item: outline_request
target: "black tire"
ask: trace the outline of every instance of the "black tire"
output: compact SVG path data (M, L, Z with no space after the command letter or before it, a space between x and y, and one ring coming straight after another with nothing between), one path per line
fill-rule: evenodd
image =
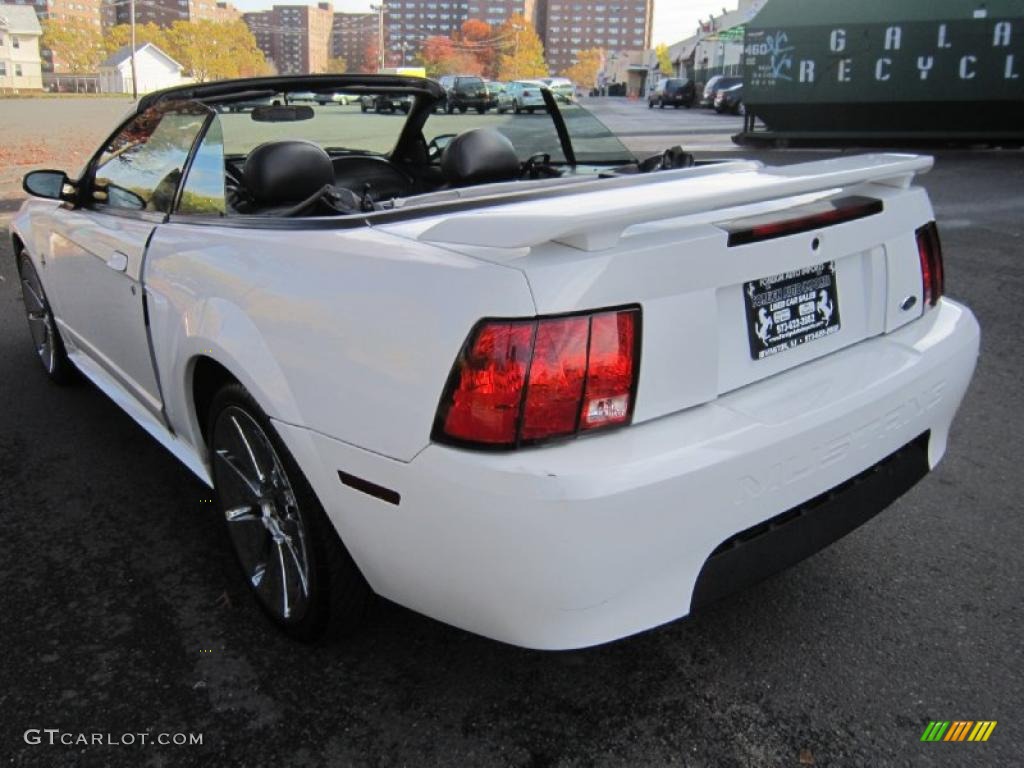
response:
M244 387L235 382L222 388L214 397L208 414L207 431L217 503L228 538L245 575L245 581L256 602L276 627L297 640L312 641L327 635L335 638L349 633L358 626L367 606L370 590L300 468L263 411ZM258 465L264 464L263 498L279 513L271 527L256 510L263 507L254 502L249 505L253 515L228 523L226 509L241 510L237 499L252 496L251 486L239 479L243 474L237 469L243 462L253 478L259 473ZM272 529L285 538L292 558L286 558L280 542L268 542L258 582L239 543L240 535L231 526L254 526L245 530L250 538L273 537ZM304 593L296 603L295 616L272 606L274 595L287 596L289 579L277 576L279 591L274 591L272 574L288 572L287 563L293 563L293 578L303 572L307 579L295 582ZM230 436L244 431L249 430L248 442L239 442L237 454L253 458L235 459ZM273 556L273 543L278 543L278 558ZM282 474L286 490L277 487ZM278 495L291 492L286 503ZM300 559L305 561L305 570L299 568ZM293 546L293 536L300 546Z
M466 113L468 108L465 106L460 106L459 109L460 114L464 114Z
M654 103L653 105L653 101L649 100L648 103L648 107L649 109L653 109Z
M368 108L366 104L362 103L361 102L360 107L362 113L366 113L368 112Z
M514 113L518 115L522 113L522 109L518 101L513 101L513 105Z
M446 102L445 107L445 111L448 115L452 115L454 112L454 107L450 102Z
M66 385L77 380L77 372L67 355L66 350L40 279L31 260L26 251L22 250L17 255L17 269L21 286L26 315L36 354L48 378L58 385Z
M532 107L528 107L526 110L528 114L533 115L535 111L536 110Z
M476 109L477 113L481 115L486 114L487 110L487 108L486 108L481 107Z
M660 100L659 101L659 108L661 109L665 109L666 106L664 102Z

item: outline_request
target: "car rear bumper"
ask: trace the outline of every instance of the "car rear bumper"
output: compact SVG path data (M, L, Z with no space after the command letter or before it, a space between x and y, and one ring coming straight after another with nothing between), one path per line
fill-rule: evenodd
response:
M474 97L454 95L449 99L453 105L464 106L470 108L485 108L491 103L489 97Z
M410 464L390 460L302 428L279 425L372 588L387 598L459 627L519 646L548 649L576 648L613 640L686 615L691 609L805 557L870 518L912 485L943 456L950 425L974 371L980 332L971 311L945 299L925 317L889 335L875 338L718 398L707 405L603 435L512 453L481 453L430 444Z

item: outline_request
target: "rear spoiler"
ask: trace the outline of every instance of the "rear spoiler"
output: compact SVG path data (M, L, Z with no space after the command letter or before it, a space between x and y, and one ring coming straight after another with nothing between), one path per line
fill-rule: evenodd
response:
M754 162L731 162L648 176L637 176L635 184L610 190L598 188L564 198L511 203L492 208L449 215L423 231L417 239L427 242L508 249L527 248L551 241L586 251L604 250L616 246L624 230L633 225L804 194L829 191L867 182L906 189L916 175L932 169L933 157L902 154L866 154L770 168Z

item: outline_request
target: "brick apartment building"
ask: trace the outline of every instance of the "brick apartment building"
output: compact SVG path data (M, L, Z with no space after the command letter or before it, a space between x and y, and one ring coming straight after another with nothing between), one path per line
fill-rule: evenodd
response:
M221 22L241 20L241 12L233 5L222 0L136 0L136 20L137 24L154 23L162 27L168 27L176 21L188 21L209 20ZM110 26L130 23L130 8L128 3L117 0L109 2L104 1L104 24Z
M342 58L348 63L348 72L376 72L378 65L375 55L366 56L375 52L378 44L379 17L377 13L356 13L336 12L334 17L331 40L331 57Z
M641 51L651 48L653 7L653 0L541 0L542 6L539 10L537 27L545 44L546 57L552 72L562 72L571 65L580 49L600 48L608 52L621 51Z
M640 51L650 48L652 35L653 0L387 0L385 45L391 62L398 63L403 55L403 44L410 55L418 50L425 37L436 35L446 36L459 29L467 18L480 18L497 28L514 13L522 14L536 27L545 45L548 62L552 72L560 72L571 66L580 50L599 48L609 51Z
M497 28L513 14L520 14L536 24L538 0L390 0L387 4L385 43L391 62L400 63L403 56L403 44L409 57L419 49L424 39L436 35L447 36L458 30L465 21L471 18L480 19Z
M243 14L243 19L250 28L259 47L276 68L279 74L301 74L325 72L331 54L332 30L335 15L329 2L320 2L316 6L296 5L275 5L271 10Z

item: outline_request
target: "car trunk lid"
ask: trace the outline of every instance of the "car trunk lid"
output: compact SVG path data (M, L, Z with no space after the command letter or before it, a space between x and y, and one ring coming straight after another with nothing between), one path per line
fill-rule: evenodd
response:
M382 226L387 231L524 271L540 316L640 303L643 310L641 368L634 421L645 421L692 406L899 327L922 314L921 279L914 232L933 215L924 191L909 186L914 175L931 168L931 158L896 155L868 155L773 168L747 162L728 163L611 182L609 190L597 183L552 191L547 198L491 205Z

